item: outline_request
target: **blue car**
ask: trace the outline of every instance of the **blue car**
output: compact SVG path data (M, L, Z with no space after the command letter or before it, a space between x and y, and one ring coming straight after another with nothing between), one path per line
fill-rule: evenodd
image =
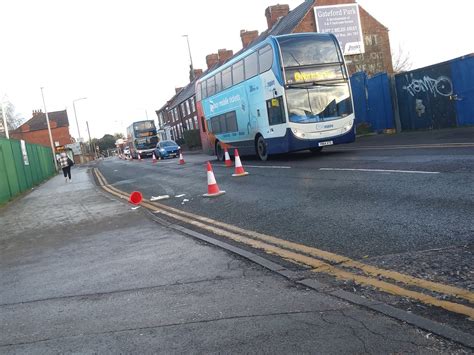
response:
M171 140L167 140L163 141L160 141L157 145L155 151L154 149L155 157L158 159L164 159L168 158L177 157L179 156L180 146L175 142Z

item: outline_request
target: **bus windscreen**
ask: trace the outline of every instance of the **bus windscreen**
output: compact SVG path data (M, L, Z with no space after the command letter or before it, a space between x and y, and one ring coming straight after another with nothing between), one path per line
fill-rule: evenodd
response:
M153 121L141 121L143 122L138 122L134 123L134 128L136 131L140 131L156 129Z
M338 48L332 37L326 36L297 36L295 37L286 37L278 38L282 56L283 66L287 68L325 64L332 63L342 63L343 61Z

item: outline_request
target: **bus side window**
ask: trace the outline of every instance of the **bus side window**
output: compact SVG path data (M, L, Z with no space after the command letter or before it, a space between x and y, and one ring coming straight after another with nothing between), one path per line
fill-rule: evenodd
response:
M285 123L285 118L283 112L282 96L279 97L270 99L266 101L269 125L275 125Z
M273 51L271 46L269 45L266 46L259 50L259 72L262 73L268 70L272 67L273 61Z
M216 93L220 93L218 92L222 91L222 87L221 72L220 72L216 74L215 77Z

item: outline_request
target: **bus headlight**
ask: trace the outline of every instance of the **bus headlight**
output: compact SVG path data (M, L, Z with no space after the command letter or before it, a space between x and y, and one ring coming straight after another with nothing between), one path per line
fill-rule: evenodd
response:
M298 128L292 128L292 131L295 136L299 138L304 138L305 136L305 134L297 129Z
M350 123L344 126L344 130L345 132L349 131L352 127L353 125L353 121L350 122Z

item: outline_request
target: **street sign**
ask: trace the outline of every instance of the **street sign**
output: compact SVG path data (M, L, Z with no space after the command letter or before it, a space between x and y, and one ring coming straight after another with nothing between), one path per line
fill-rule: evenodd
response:
M321 33L331 33L335 35L339 42L344 55L350 55L361 54L365 52L362 30L360 21L359 8L358 4L347 4L345 5L319 6L314 7L317 31Z

